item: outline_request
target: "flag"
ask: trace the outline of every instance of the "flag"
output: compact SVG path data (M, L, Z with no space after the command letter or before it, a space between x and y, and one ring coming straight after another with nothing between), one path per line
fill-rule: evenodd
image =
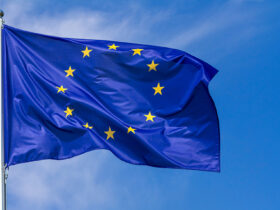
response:
M5 163L9 166L21 163L46 159L65 159L98 149L105 149L111 151L115 156L124 161L132 164L171 168L180 168L197 170L220 171L220 143L218 119L216 109L208 90L208 84L217 72L215 68L197 58L179 50L148 45L110 41L64 38L57 37L28 32L5 25L3 29L2 50L3 71Z

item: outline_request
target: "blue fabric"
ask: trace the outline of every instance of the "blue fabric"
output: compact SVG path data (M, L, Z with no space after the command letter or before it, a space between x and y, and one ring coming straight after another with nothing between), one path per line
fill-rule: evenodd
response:
M66 159L96 149L108 149L119 158L127 163L160 167L215 171L220 171L220 143L218 119L215 106L209 94L208 83L218 71L206 63L182 51L168 48L111 41L62 38L28 32L5 25L3 31L3 81L4 99L5 162L9 166L21 163L46 159ZM75 71L67 76L70 65ZM135 55L133 49L143 49ZM67 89L59 91L60 86ZM82 53L87 48L90 52ZM157 89L158 84L161 90Z

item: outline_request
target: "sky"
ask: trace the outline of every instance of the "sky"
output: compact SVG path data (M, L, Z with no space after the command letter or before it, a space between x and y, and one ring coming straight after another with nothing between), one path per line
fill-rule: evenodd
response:
M280 131L280 90L279 86L280 70L280 48L279 39L280 29L279 0L214 0L210 1L196 0L127 1L121 0L116 1L98 0L93 1L63 0L38 1L34 0L0 0L0 6L5 12L5 23L25 30L65 37L112 40L164 46L183 50L207 62L217 68L219 72L208 87L217 107L220 122L221 140L221 173L156 168L145 166L136 166L121 161L107 151L94 151L71 159L60 161L48 160L22 164L10 167L7 185L7 210L50 210L72 210L83 209L122 210L126 209L141 210L237 210L280 210L280 204Z

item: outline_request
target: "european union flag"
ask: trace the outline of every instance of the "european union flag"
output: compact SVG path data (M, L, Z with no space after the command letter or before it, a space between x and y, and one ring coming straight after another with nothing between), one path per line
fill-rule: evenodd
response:
M5 160L8 166L21 163L45 159L66 159L95 149L106 149L110 151L122 160L133 164L172 168L179 168L214 171L220 171L220 144L218 119L215 106L209 94L208 83L218 71L206 63L182 51L168 48L111 41L77 39L53 37L24 31L5 25L3 31L3 72L4 104Z

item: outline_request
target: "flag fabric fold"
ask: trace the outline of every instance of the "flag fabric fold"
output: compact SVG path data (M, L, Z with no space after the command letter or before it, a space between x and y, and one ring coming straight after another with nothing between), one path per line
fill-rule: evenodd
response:
M220 142L218 118L215 106L208 89L208 84L217 72L215 68L197 58L179 50L161 47L112 41L76 39L50 36L28 32L5 25L3 29L2 48L3 76L4 105L5 161L8 166L33 161L48 159L64 159L79 155L86 152L98 149L105 149L110 151L121 160L134 164L171 168L181 168L197 170L220 171Z

